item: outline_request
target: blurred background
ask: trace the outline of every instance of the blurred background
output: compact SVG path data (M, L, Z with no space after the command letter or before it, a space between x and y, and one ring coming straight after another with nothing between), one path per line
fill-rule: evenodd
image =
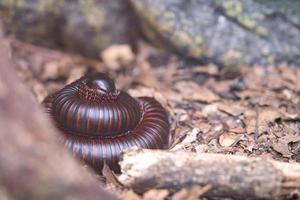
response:
M177 53L185 59L190 59L205 63L210 62L222 66L242 65L243 64L276 65L280 63L286 63L290 65L299 65L300 37L299 25L300 21L299 11L300 7L300 2L293 0L282 1L278 0L271 1L253 0L223 0L219 1L191 0L187 1L177 0L167 0L162 2L158 0L128 0L124 1L120 0L111 1L99 0L80 0L76 1L62 0L58 1L52 0L23 0L19 1L3 0L0 3L1 17L5 32L14 36L20 40L53 48L57 48L87 56L97 58L101 58L101 51L112 44L129 44L134 51L139 38L143 38L152 44L168 51Z

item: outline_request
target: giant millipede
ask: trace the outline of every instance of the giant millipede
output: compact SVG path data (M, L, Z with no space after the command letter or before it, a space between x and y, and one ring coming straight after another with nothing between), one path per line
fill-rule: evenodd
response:
M56 125L64 134L63 143L74 155L100 173L103 167L104 161L112 169L116 172L120 172L120 168L118 164L120 157L120 152L124 149L135 146L152 149L160 149L165 148L168 142L169 134L169 127L168 116L165 110L154 98L146 97L141 97L136 99L130 96L125 92L116 89L113 80L103 73L94 73L82 77L76 81L66 86L59 91L47 97L43 102L43 104Z

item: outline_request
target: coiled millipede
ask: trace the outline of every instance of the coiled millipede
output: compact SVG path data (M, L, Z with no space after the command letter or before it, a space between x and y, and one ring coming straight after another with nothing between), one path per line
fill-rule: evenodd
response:
M133 98L126 93L116 89L113 80L103 73L94 73L85 76L74 82L66 86L59 91L49 96L44 100L43 104L56 125L64 134L63 143L74 155L100 173L103 167L103 162L107 163L110 168L116 172L120 172L120 168L118 164L120 157L120 152L125 149L130 147L137 146L142 148L159 149L165 148L169 137L169 127L168 116L164 108L153 98L147 97Z

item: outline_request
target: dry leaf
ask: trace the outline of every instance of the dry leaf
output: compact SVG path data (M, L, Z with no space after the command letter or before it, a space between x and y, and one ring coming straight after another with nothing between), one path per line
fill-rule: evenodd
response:
M38 82L34 82L33 85L33 91L39 103L41 103L45 98L48 94L45 88L42 84Z
M115 70L119 70L122 64L128 64L132 62L134 58L134 55L129 45L113 45L109 47L102 51L101 56L101 57L103 61L106 65L108 67L112 70L117 71Z
M44 80L52 79L56 78L60 75L59 72L59 67L57 62L56 61L52 61L47 63L46 63L44 67L43 66L44 71L41 75L41 78Z
M143 194L143 200L164 200L167 196L169 194L168 190L164 189L152 189Z
M153 97L153 96L155 92L156 91L152 88L141 86L139 87L138 87L134 89L130 89L127 91L131 96L135 97L139 97L144 96Z
M282 154L285 157L291 157L293 154L290 149L289 147L289 143L294 142L299 142L300 140L300 136L296 136L289 135L279 138L277 142L273 144L272 145L273 149L278 152Z
M167 107L168 101L167 99L162 93L158 92L154 92L154 97L165 109Z
M69 78L67 80L67 84L68 84L78 79L83 76L86 72L87 68L83 66L77 66L75 67L74 65L74 68L72 68L69 74Z
M224 133L219 137L219 142L221 146L225 147L229 147L235 143L236 143L236 141L238 137L235 134L228 132Z
M175 84L175 88L181 93L184 99L189 100L205 102L210 103L216 101L217 101L220 99L217 95L207 88L198 86L196 83L189 81L180 81Z
M244 113L246 109L246 108L235 102L230 103L226 102L227 103L223 102L218 104L218 108L219 110L232 115L234 116L238 116Z
M246 129L248 133L254 133L256 130L257 127L259 134L268 130L268 123L273 122L282 115L275 109L262 109L258 108L257 113L256 112L255 110L247 110L245 113L246 127L247 125Z
M202 111L203 116L207 117L211 115L215 115L219 112L218 109L218 105L216 104L211 104L206 106L205 106Z
M122 191L122 195L121 193L120 199L125 200L142 200L142 198L134 192L131 190L123 192Z
M189 146L198 139L198 134L199 134L201 130L198 128L194 128L191 132L187 132L185 137L183 141L175 146L176 147L172 148L172 151L177 151L175 150L183 149Z
M209 191L212 187L211 185L207 185L203 187L199 186L193 186L190 188L184 188L182 189L178 192L173 195L172 200L183 200L183 199L187 200L191 200L198 199L204 194Z

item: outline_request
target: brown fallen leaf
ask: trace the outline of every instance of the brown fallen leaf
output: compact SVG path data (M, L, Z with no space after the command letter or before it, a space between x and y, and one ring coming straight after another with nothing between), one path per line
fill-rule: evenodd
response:
M258 116L255 110L247 110L245 113L245 119L246 129L248 133L254 133L256 130L257 128L258 133L266 132L268 129L268 123L273 122L278 118L282 116L281 115L279 111L273 108L266 108L264 109L258 108Z
M123 192L122 193L120 197L121 200L142 200L142 198L137 194L131 190Z
M233 127L235 128L231 128L227 131L237 134L245 133L245 129L241 127Z
M300 136L288 135L287 135L278 139L278 141L273 143L272 145L273 149L281 154L285 157L290 157L294 154L293 153L290 148L289 144L292 142L295 143L300 141Z
M229 147L236 143L236 141L239 137L235 134L228 132L223 133L221 136L220 134L219 141L220 145L224 147Z
M183 200L183 199L187 200L191 200L198 199L211 189L212 187L211 185L207 185L203 187L199 186L193 186L190 188L184 188L179 191L173 195L172 200Z
M57 61L51 61L47 63L46 63L44 67L43 68L44 70L42 74L41 73L41 78L44 80L57 78L60 74L59 73L59 65Z
M202 113L204 117L209 117L211 115L217 115L219 111L218 109L218 105L216 104L208 104L210 105L206 105L202 110Z
M195 93L191 95L190 98L187 99L192 100L198 101L210 103L220 100L220 97L213 92L207 88L203 87L200 87L197 91L193 92Z
M143 200L164 200L167 196L169 194L168 190L164 189L152 189L148 191L143 194Z
M173 111L176 116L177 116L179 122L180 121L184 121L188 120L189 116L186 110L185 110L181 108L174 108Z
M39 103L41 103L45 98L48 94L45 88L44 88L43 84L40 83L36 81L33 83L32 90L33 88L33 93L34 93Z
M244 113L246 109L246 108L241 105L236 103L237 102L220 102L222 103L218 103L218 109L223 112L227 113L233 116L238 116Z
M115 70L119 70L122 64L130 64L134 59L134 55L130 46L125 44L121 45L112 45L101 52L101 57L106 66L112 70L117 71Z
M70 70L68 78L66 82L68 84L78 79L84 75L86 73L87 69L85 66L77 66L73 68Z
M154 98L165 108L169 107L168 106L168 101L165 95L164 96L162 92L159 92L155 91L154 94Z
M131 96L136 97L144 96L153 97L153 96L155 92L154 88L142 86L138 86L140 87L137 87L133 89L129 89L128 92Z
M187 100L198 101L209 103L216 101L217 101L221 98L220 97L206 87L201 87L195 83L191 81L180 81L175 84L175 88L182 94L183 98Z

